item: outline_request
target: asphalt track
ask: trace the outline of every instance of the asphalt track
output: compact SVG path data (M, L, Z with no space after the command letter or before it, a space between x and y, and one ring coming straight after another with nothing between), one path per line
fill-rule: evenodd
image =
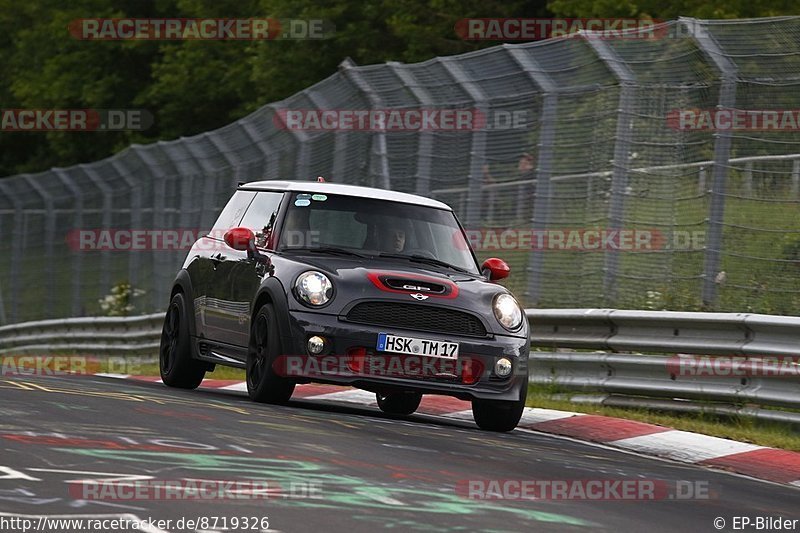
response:
M241 392L218 390L181 391L154 384L85 376L5 376L0 379L0 450L0 518L54 516L98 517L125 516L171 520L208 517L206 527L163 528L168 531L245 531L268 530L254 525L255 519L268 517L269 531L454 531L756 531L755 526L734 529L734 517L800 519L800 490L688 465L682 465L520 429L506 435L481 432L473 423L418 414L404 419L389 417L376 410L309 400L294 400L287 406L255 405ZM526 500L475 500L462 493L467 480L662 480L666 484L708 488L709 498L676 499L674 494L654 501ZM78 497L87 480L126 480L189 480L266 481L281 491L242 499L99 499ZM717 516L726 520L722 530L713 525ZM240 517L239 527L232 527L232 517ZM6 526L2 531L22 531Z

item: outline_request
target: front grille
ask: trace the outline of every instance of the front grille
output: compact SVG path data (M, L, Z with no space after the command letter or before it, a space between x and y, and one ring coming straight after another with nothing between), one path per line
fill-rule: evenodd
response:
M448 333L468 336L483 337L487 334L486 329L478 318L470 314L455 310L433 306L388 302L364 302L354 306L345 317L349 321L378 326L392 327L440 333Z

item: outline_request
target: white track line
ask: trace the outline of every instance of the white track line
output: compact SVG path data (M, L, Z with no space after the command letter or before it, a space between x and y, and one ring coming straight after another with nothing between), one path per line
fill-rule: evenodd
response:
M374 405L376 402L375 394L365 391L357 389L304 397L303 400L324 401L333 401L351 403L355 403L365 405Z
M217 388L218 390L239 391L243 392L247 392L247 387L246 382L241 382Z
M679 461L692 463L725 456L761 449L765 447L690 432L675 430L607 442L608 446L624 448L646 454L670 458Z
M523 412L523 414L519 425L526 427L545 422L578 416L585 416L585 414L581 413L540 408L532 408L526 407Z

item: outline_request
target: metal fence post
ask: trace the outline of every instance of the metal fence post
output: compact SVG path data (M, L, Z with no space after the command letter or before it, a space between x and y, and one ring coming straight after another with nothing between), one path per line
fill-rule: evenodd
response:
M120 177L130 189L130 215L131 225L130 229L141 229L142 225L142 197L141 184L132 178L126 173L126 169L122 166L117 158L113 158L109 161ZM128 253L128 282L133 287L137 287L141 270L141 254L137 253Z
M5 309L5 305L3 295L2 283L0 281L0 325L8 324L7 317Z
M267 141L255 127L251 120L252 116L242 119L238 122L241 126L244 133L253 144L258 147L262 154L264 163L263 165L264 169L261 178L266 179L275 179L280 176L279 167L279 162L271 163L270 159L276 155L276 151L272 149Z
M623 225L627 185L634 102L636 90L636 78L633 72L601 36L584 33L586 42L602 60L620 83L620 90L615 137L611 190L611 197L609 207L609 228L612 232L621 230ZM619 250L612 248L605 251L604 278L604 298L606 305L614 305L617 294L617 278L619 266Z
M431 189L431 167L433 156L434 135L430 130L425 129L419 132L415 181L415 193L426 197ZM436 103L428 90L420 85L411 71L407 66L396 62L389 62L388 65L412 94L422 107L433 107Z
M542 235L549 223L552 194L551 179L558 105L558 86L529 52L519 46L508 45L504 47L520 67L539 88L544 94L542 101L538 154L536 172L534 206L531 222L535 236ZM528 281L524 295L526 304L536 307L541 300L541 292L545 254L532 245L528 263Z
M707 172L705 167L701 166L698 171L698 194L702 195L706 194L707 190L706 191L707 183Z
M229 169L229 175L232 182L238 183L242 177L240 173L244 166L239 158L232 156L232 152L220 144L224 144L221 136L207 132L199 136L208 140L225 160ZM185 145L188 153L192 155L203 178L202 187L214 186L215 176L220 170L213 167L207 160L210 154L206 153L204 158L202 152L195 143L187 142ZM216 218L216 214L210 207L214 200L210 191L200 189L201 200L200 211L193 224L192 229L206 228L210 229ZM193 180L200 183L200 176L194 175ZM195 190L202 185L195 183Z
M41 197L45 212L45 229L44 244L46 260L46 264L51 265L56 265L56 260L54 252L55 233L56 227L54 202L49 192L36 181L32 175L26 174L21 176L30 187ZM42 316L49 317L54 317L56 279L54 275L49 275L44 281L46 293L44 305L45 311Z
M167 228L166 217L166 185L169 173L164 170L164 165L157 162L147 150L134 145L132 149L152 174L152 183L153 199L151 217L151 225L153 230L163 230ZM158 309L164 306L164 289L158 281L161 274L170 271L166 250L151 250L151 266L153 270L151 280L155 281L149 288L148 297L151 309ZM178 171L168 154L163 148L164 141L158 141L153 149L159 151L169 163L174 175L178 175Z
M476 229L480 223L482 196L483 169L486 159L487 132L486 127L472 132L472 141L470 149L470 170L468 178L468 189L464 216L465 224L468 229ZM480 86L473 81L456 59L440 57L438 61L448 73L470 97L475 104L475 110L487 118L487 124L489 121L489 100Z
M72 264L70 280L72 287L71 317L80 316L82 298L81 293L81 289L83 254L83 250L73 250L72 257ZM83 193L64 169L60 168L53 168L52 171L67 188L71 191L74 201L74 218L73 229L80 230L83 226L83 212L84 208L83 197Z
M383 103L381 99L358 71L357 66L352 59L346 58L339 66L340 71L346 79L362 93L370 104L372 109L379 109L383 107ZM391 189L391 185L390 167L388 159L388 150L385 130L382 130L373 136L373 154L377 155L378 159L378 182L380 187L386 189Z
M753 190L753 162L748 162L745 166L744 178L745 180L744 185L744 189L746 194L752 194Z
M286 130L297 141L297 147L292 168L294 173L292 177L285 175L280 167L280 158L278 158L278 163L276 166L274 176L278 179L292 179L304 181L312 179L309 168L310 156L310 141L308 132L302 130L289 128L287 124ZM275 104L271 104L266 107L271 108L275 115L279 115L280 108ZM255 138L259 137L249 132Z
M716 303L718 289L716 279L720 266L721 260L725 197L732 138L730 130L722 130L715 133L714 158L709 215L709 225L704 268L702 298L704 306L711 307ZM717 109L732 109L736 104L736 84L737 66L724 52L720 46L700 20L681 17L678 21L685 25L698 46L719 71L721 83Z
M326 180L340 183L344 183L346 168L348 137L350 132L342 129L328 133L333 135L334 144L333 153L333 161L330 175L323 176ZM332 106L327 98L323 93L307 89L302 92L319 110L330 110ZM339 74L342 78L347 80L340 72ZM313 180L313 175L308 178Z
M93 166L84 164L78 166L101 192L103 197L103 201L101 210L102 214L102 229L109 230L112 223L113 199L111 187L102 179L96 171ZM111 250L104 248L99 252L100 256L100 284L103 290L108 290L110 283L110 271Z
M11 323L17 322L19 318L19 290L22 284L20 279L20 275L24 251L22 240L22 235L24 224L24 215L23 205L19 197L15 195L4 182L6 180L0 180L0 190L10 199L14 206L14 218L13 227L11 233L11 260L9 280L10 290L10 312L8 313Z

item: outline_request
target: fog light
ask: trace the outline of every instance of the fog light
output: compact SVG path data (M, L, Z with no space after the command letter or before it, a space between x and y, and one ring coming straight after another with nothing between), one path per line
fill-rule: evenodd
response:
M494 370L495 370L495 374L501 377L506 377L511 374L512 368L512 363L509 359L505 358L501 358L496 362Z
M317 336L313 336L308 339L307 346L308 352L313 355L317 355L321 353L325 346L325 339L321 337Z

